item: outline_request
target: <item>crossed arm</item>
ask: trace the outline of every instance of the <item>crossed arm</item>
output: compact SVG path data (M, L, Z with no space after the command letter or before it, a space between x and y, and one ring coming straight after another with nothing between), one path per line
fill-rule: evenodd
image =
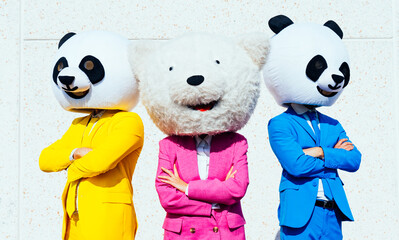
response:
M319 147L304 149L299 144L291 131L292 127L287 121L279 119L272 119L269 123L268 127L270 144L274 152L284 169L291 175L298 177L324 177L325 170L330 169L339 169L351 172L356 171L360 165L361 154L356 148L348 139L344 130L339 123L335 126L340 133L336 143L334 147Z
M316 158L324 159L324 152L322 147L313 147L311 148L304 148L303 151L306 155L312 156ZM335 144L334 148L339 149L343 149L347 151L350 151L354 149L354 147L353 143L349 142L347 138L343 138L345 139L341 139Z
M167 151L167 147L165 147L161 140L160 147L159 164L157 174L156 183L156 187L160 200L161 204L165 210L169 213L187 215L204 215L209 216L211 209L211 203L218 203L228 205L238 202L245 194L248 184L248 170L246 154L247 147L246 141L242 141L238 144L246 145L243 149L242 145L235 154L236 158L229 170L226 176L223 180L216 179L196 180L185 183L180 177L176 167L173 163L174 159ZM188 184L189 185L188 196L185 193Z
M60 171L68 168L68 183L83 178L93 177L115 168L117 164L129 154L135 150L142 147L143 143L143 126L140 118L136 115L128 113L118 115L113 121L110 133L100 144L94 148L78 148L74 153L74 160L70 161L69 157L74 148L73 146L69 146L71 140L75 137L73 126L66 132L62 138L42 151L39 161L40 168L44 171L49 172Z

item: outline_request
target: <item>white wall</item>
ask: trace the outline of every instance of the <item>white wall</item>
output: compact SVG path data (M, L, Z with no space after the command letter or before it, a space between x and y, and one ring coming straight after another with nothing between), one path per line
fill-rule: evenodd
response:
M361 169L353 174L341 173L356 222L343 224L345 239L397 239L398 234L399 138L399 0L381 0L377 1L357 0L286 1L258 0L209 0L197 1L175 0L128 1L64 0L1 0L0 5L0 107L1 111L0 134L0 239L27 240L60 239L62 212L60 196L66 180L65 173L45 174L38 169L38 157L42 149L60 137L78 114L66 112L58 105L50 89L51 77L51 62L59 39L69 31L79 32L92 29L101 29L119 32L132 40L145 39L168 39L189 31L207 31L233 35L253 31L271 32L267 25L268 19L278 14L285 14L295 21L310 21L322 24L329 19L335 20L342 27L351 56L352 78L348 87L334 106L320 110L340 120L348 134L363 154ZM242 202L247 223L246 228L248 239L274 239L279 229L276 213L278 204L278 186L281 169L269 146L266 126L269 119L285 109L278 107L263 85L261 97L255 113L246 127L241 132L249 140L250 184L247 194ZM159 203L154 186L159 140L164 137L150 120L142 105L133 110L139 113L145 124L145 145L134 175L134 199L139 221L138 239L162 239L161 225L165 214Z

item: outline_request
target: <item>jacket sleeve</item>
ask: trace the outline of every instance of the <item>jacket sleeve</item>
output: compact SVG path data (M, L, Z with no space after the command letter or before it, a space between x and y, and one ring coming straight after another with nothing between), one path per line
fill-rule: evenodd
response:
M213 203L218 203L227 205L231 205L241 200L244 196L246 192L249 181L248 170L247 155L246 155L248 147L246 139L242 136L238 135L241 138L237 139L234 145L234 150L233 171L238 170L233 178L231 178L226 181L222 181L218 179L211 179L190 181L189 183L188 198Z
M162 171L161 167L168 169L173 172L173 168L175 157L169 154L168 147L171 143L165 139L159 143L159 158L156 181L155 182L156 189L162 206L166 212L171 214L186 215L209 216L211 215L211 210L212 204L204 202L190 199L182 192L178 190L172 186L166 183L161 182L158 176L169 176Z
M86 178L96 176L115 168L118 163L128 155L137 149L142 148L144 135L144 128L141 119L137 114L131 113L125 113L118 115L114 115L112 121L109 134L105 140L98 146L81 158L74 161L68 168L68 183L82 178Z
M285 119L278 118L274 118L270 120L268 125L269 139L271 147L283 168L285 170L291 175L298 177L323 177L325 168L323 159L313 157L308 155L305 155L299 143L297 142L290 129L291 128Z
M354 149L350 151L343 149L337 149L333 148L323 147L325 164L327 168L344 170L350 172L354 172L358 170L360 166L361 158L361 154L354 145ZM340 132L339 138L338 140L345 138L349 140L343 127L338 122L337 126Z
M58 140L43 150L42 151L39 158L39 166L42 171L47 172L56 172L64 170L70 166L71 162L69 158L71 153L78 146L73 146L70 139L73 134L74 130L74 126L79 123L82 118L76 118L72 123L72 124L62 138Z

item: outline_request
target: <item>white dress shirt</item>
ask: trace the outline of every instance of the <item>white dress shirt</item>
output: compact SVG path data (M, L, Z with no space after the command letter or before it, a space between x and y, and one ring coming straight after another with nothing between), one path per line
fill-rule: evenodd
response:
M291 103L291 105L294 110L298 115L302 115L307 121L307 122L313 131L315 132L315 131L312 126L311 121L308 115L306 113L311 110L310 109L303 105ZM324 192L323 183L322 185L322 181L319 177L319 182L317 198L319 200L326 201L330 200L325 196ZM320 124L317 110L316 113L316 118L318 127L320 128Z
M194 137L196 145L197 155L197 159L199 175L201 180L206 180L208 177L209 168L210 152L210 148L212 139L212 135L207 135L202 139L201 137L197 136ZM212 209L220 209L220 205L216 203L212 203ZM186 189L185 193L188 197L188 192L189 184Z

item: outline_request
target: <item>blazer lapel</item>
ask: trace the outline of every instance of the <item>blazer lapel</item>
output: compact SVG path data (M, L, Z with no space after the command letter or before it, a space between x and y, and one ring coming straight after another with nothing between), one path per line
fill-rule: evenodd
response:
M97 118L97 120L95 123L96 118L91 118L90 122L88 122L86 129L83 136L84 142L87 146L91 146L91 143L96 133L105 122L117 112L114 111L105 111L101 117Z
M213 136L211 144L209 164L208 179L214 179L216 178L225 180L224 179L227 172L226 168L230 169L231 166L229 166L231 158L230 158L225 150L230 148L229 144L231 144L230 138L228 139L230 135L227 133L218 134Z
M200 180L198 165L197 154L195 142L194 138L189 136L181 136L180 139L180 145L178 148L176 153L177 157L176 162L176 166L179 171L179 175L183 178L182 179L187 181L192 180Z
M323 146L325 145L329 136L329 123L328 125L327 120L324 115L319 112L318 113L320 125L320 135L321 133L320 140L320 145Z
M292 107L291 106L287 109L286 113L288 113L292 118L294 120L309 134L312 139L316 142L316 138L314 133L310 126L309 125L307 121L302 115L298 115Z

